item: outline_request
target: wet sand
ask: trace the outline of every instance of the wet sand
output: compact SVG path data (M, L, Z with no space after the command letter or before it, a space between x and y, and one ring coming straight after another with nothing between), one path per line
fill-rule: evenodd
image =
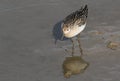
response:
M83 58L91 64L86 71L82 74L76 75L68 79L70 81L119 81L120 71L120 29L120 1L118 0L114 1L110 0L91 0L93 1L86 0L82 1L76 0L49 0L20 0L14 1L9 0L0 1L0 81L48 81L46 80L53 81L66 81L63 75L62 64L66 57L71 56L63 50L67 49L71 50L70 49L72 45L69 39L60 40L61 35L60 26L61 21L69 14L74 11L78 9L83 5L88 4L89 10L89 14L86 28L81 34L81 39L82 47L84 51L84 55ZM118 44L114 51L106 46L110 41L119 43ZM76 50L75 55L80 55L77 42L76 45Z

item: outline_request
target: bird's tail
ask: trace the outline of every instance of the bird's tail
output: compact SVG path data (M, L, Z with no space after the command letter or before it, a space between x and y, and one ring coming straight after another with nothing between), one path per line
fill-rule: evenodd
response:
M82 6L81 10L82 8L82 14L86 16L87 18L88 14L88 6L86 4L84 8Z

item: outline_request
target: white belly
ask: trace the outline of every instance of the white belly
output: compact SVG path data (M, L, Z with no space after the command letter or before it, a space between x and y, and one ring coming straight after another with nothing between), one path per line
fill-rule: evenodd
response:
M73 37L77 35L84 30L84 29L86 25L85 23L84 25L83 25L79 27L77 26L72 29L71 30L69 33L64 34L65 37L69 38Z

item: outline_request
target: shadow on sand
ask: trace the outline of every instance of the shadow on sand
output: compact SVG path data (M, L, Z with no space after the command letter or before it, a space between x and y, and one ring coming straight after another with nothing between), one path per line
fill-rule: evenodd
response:
M53 31L53 35L55 40L55 45L57 42L57 40L64 41L69 39L65 37L64 36L62 40L62 36L63 36L61 25L63 21L62 20L58 22L54 25L53 29L52 33Z

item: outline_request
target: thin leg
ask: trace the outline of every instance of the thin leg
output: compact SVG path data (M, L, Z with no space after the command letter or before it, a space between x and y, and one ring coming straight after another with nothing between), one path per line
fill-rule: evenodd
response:
M83 51L81 46L80 37L80 33L77 38L78 38L79 47L81 55L82 57L83 55Z
M74 56L74 42L72 38L71 37L72 46L73 44L72 49L72 56Z

